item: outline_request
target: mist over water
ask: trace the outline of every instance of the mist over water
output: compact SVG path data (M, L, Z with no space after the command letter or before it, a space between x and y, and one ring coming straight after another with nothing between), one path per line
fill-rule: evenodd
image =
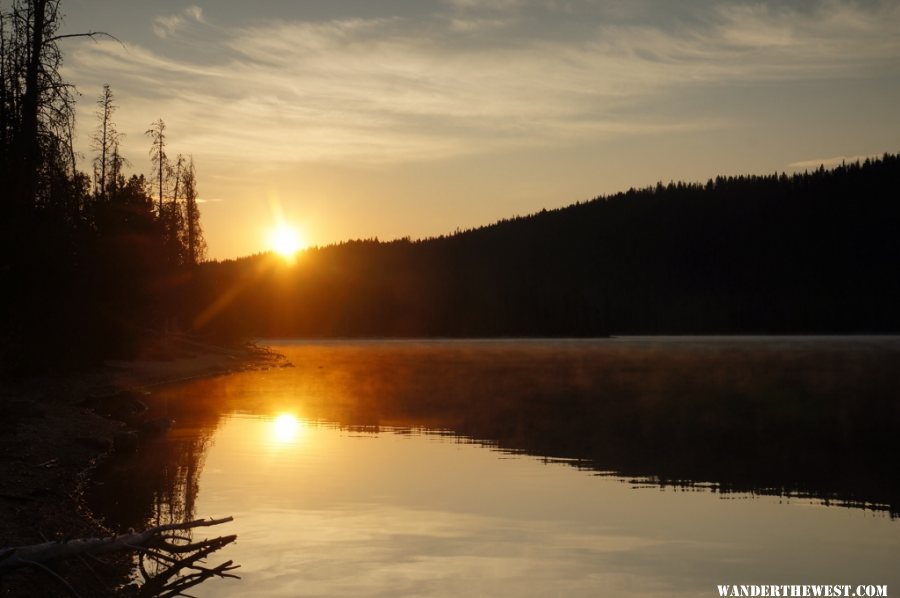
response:
M243 580L213 580L192 591L198 595L325 596L567 595L712 595L721 583L899 583L895 565L900 549L897 521L896 449L891 446L898 420L894 405L900 340L894 337L644 338L593 340L384 341L272 342L294 367L245 372L163 389L150 397L152 410L177 420L173 431L106 473L94 507L121 526L233 514L228 531L240 538L220 554L240 564Z

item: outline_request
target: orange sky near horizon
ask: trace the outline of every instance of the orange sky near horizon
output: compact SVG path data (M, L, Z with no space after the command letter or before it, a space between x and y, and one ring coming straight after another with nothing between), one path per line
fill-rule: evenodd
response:
M269 250L272 230L281 219L302 232L306 244L320 246L349 239L435 236L662 181L703 181L717 175L790 171L900 150L900 3L850 0L673 3L662 0L599 3L582 0L466 0L293 2L266 0L252 4L208 1L103 4L89 0L68 0L64 32L104 30L122 40L66 40L63 75L79 89L77 148L88 171L96 98L105 82L111 85L119 107L114 116L132 172L150 172L146 129L157 117L166 120L170 155L192 153L197 168L202 217L210 259L232 258Z

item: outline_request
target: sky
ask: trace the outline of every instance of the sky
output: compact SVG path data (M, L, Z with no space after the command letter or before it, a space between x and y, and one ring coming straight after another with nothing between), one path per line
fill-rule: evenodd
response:
M218 0L63 0L64 32L106 31L120 40L74 38L60 42L65 56L63 74L79 91L77 148L88 171L97 100L104 83L110 84L119 107L114 116L132 172L150 173L148 128L158 117L166 121L170 156L191 153L197 166L203 225L211 259L228 259L268 250L268 233L281 218L298 228L306 243L320 246L355 238L425 238L669 180L704 181L717 175L791 172L900 150L900 0L715 1L711 0Z

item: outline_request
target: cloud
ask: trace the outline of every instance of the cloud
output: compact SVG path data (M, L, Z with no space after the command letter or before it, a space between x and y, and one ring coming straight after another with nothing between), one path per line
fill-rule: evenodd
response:
M444 4L449 6L458 11L506 12L534 10L534 9L569 13L573 13L587 0L443 0Z
M480 34L489 31L495 31L504 29L513 25L513 21L506 19L486 19L478 18L474 19L468 18L454 18L449 21L449 28L451 32L466 33L476 33Z
M835 0L828 0L814 4L808 11L785 8L773 8L765 4L730 4L717 7L715 30L721 46L741 55L755 55L761 60L777 57L789 58L791 63L798 65L808 64L822 66L827 62L835 62L839 65L846 65L848 61L868 60L878 58L895 59L900 48L900 36L897 32L900 25L900 4L894 3L877 4L866 10L863 5Z
M133 44L125 53L118 44L102 42L79 46L66 66L84 90L111 81L123 107L118 116L162 114L173 128L179 121L190 136L183 142L195 151L235 159L277 162L328 160L390 162L441 158L522 147L553 147L581 141L719 127L728 123L698 112L666 117L659 106L683 89L760 81L856 77L895 67L900 51L900 3L867 4L827 1L802 10L757 4L717 4L694 21L663 25L605 23L552 32L527 27L527 19L468 18L452 12L421 19L392 18L319 21L277 21L223 30L206 42L215 60L191 60L189 53L173 58ZM176 15L155 20L154 30L162 39L174 35L189 22L204 22L200 7L191 7ZM451 0L455 9L511 9L525 0ZM133 126L138 137L148 123Z
M185 14L191 17L195 20L199 22L203 22L204 21L202 9L199 6L193 5L185 9Z
M875 152L871 154L867 154L848 156L838 156L827 158L822 158L792 162L787 165L787 169L794 170L799 170L816 169L822 166L829 168L845 163L852 163L866 161L864 160L878 158L882 155Z
M466 10L470 10L474 9L478 10L505 11L518 9L522 7L526 4L526 0L444 0L447 4L457 9Z
M156 36L162 39L174 36L180 30L187 26L191 21L201 23L205 22L202 10L199 6L193 5L188 7L178 14L166 16L160 16L155 18L151 26L152 30Z

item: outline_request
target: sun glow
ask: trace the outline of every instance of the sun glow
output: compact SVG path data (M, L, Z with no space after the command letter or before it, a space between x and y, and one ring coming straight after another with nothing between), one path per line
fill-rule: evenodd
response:
M286 413L281 413L272 422L270 431L272 440L277 444L290 444L296 442L301 436L304 430L304 424L294 416Z
M287 259L292 259L295 255L302 247L301 237L296 229L287 224L282 222L275 227L271 232L269 241L272 250Z

